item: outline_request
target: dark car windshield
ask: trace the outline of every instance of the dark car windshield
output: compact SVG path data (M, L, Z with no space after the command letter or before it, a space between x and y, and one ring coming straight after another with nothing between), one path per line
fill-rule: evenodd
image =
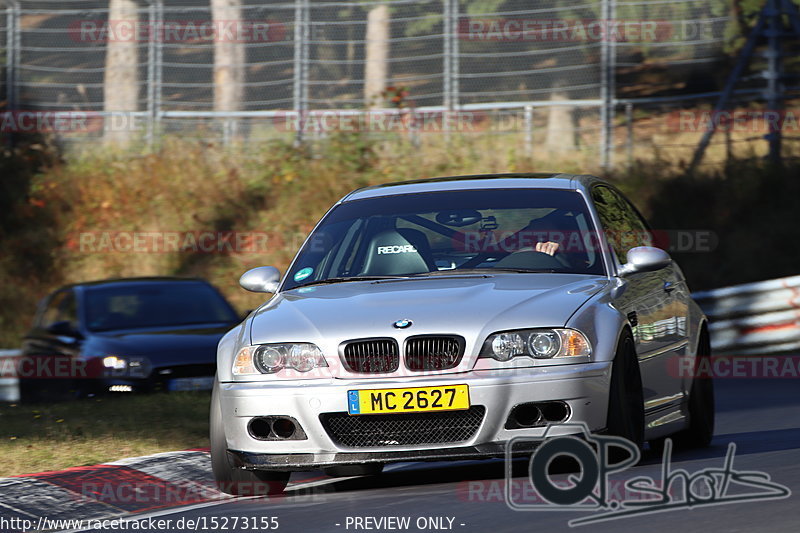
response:
M238 320L235 312L216 290L207 284L199 282L160 282L90 287L86 289L86 317L88 329L92 331L104 331L130 329L140 329L220 323L232 323Z
M466 190L399 195L344 202L329 212L301 250L288 275L284 288L290 289L309 284L388 277L429 276L488 271L527 272L550 272L603 275L604 271L596 234L585 200L577 191L554 189L527 189ZM558 243L556 254L543 253L536 249L549 242Z

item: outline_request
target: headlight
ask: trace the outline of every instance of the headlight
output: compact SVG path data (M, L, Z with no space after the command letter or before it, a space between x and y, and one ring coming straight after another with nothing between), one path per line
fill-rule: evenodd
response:
M522 353L525 344L521 335L514 333L501 333L493 336L491 343L491 353L493 357L501 361L509 361L514 355Z
M103 358L103 366L108 369L117 370L124 370L127 366L127 361L123 358L112 355Z
M246 346L240 350L233 362L232 373L236 375L270 374L278 372L283 369L291 369L301 372L308 372L316 368L328 366L321 351L316 345L309 343L285 343L254 346Z
M537 359L550 359L591 355L591 346L585 336L578 331L570 329L532 329L498 333L489 336L484 345L479 357L486 358L492 358L503 362L519 356L525 356Z

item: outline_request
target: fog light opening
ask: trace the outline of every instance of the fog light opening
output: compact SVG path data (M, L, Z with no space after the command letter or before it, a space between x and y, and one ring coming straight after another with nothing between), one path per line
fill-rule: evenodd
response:
M257 439L262 440L269 439L272 435L272 428L269 420L264 418L253 418L248 425L248 430L251 436Z
M285 439L291 438L294 435L296 427L293 421L285 418L276 418L272 423L272 430L275 436Z

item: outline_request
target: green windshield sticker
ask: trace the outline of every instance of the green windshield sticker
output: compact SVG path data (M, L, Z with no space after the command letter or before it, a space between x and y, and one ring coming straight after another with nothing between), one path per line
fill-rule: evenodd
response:
M295 282L299 282L307 278L313 274L314 269L310 267L307 267L302 269L295 274L293 278Z

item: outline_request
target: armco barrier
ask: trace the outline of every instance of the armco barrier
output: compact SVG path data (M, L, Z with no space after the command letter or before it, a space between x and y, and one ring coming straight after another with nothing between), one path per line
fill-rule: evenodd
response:
M0 377L0 401L13 402L19 401L19 391L17 379L14 377ZM0 350L0 366L3 362L3 359L16 357L21 354L19 350Z
M740 285L696 293L692 295L709 318L712 347L715 353L728 353L740 355L752 355L800 350L800 276L784 278Z

